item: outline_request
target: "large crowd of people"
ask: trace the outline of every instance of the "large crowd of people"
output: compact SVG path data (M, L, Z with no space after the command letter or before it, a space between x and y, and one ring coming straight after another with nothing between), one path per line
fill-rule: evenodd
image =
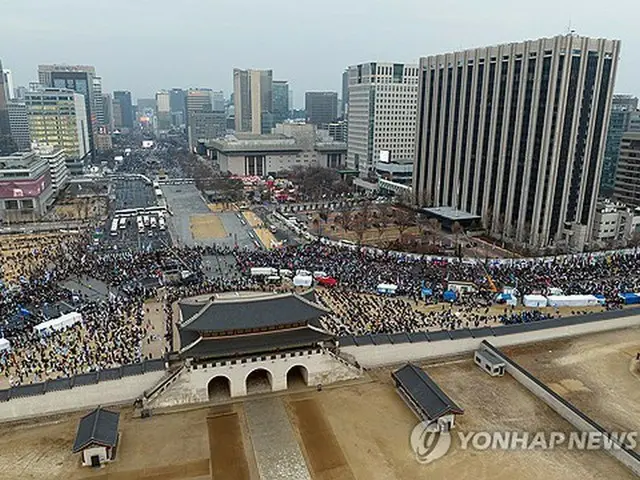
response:
M145 318L144 300L154 296L164 303L165 352L178 349L173 343L174 319L172 305L180 298L236 290L272 290L293 288L261 283L249 274L252 267L271 267L290 270L322 271L336 279L339 285L332 289L319 289L319 301L333 311L323 319L325 327L337 335L351 335L446 330L537 321L557 316L557 310L552 313L492 306L495 290L508 286L515 287L521 295L559 288L565 293L603 294L609 305L615 305L619 292L640 291L640 255L635 253L574 257L554 261L477 263L431 259L353 248L342 248L316 243L270 250L247 250L222 246L165 248L155 251L103 250L93 242L89 232L57 236L55 241L28 245L24 254L11 253L1 259L5 266L11 263L12 278L5 276L0 284L0 334L11 342L11 350L0 352L0 374L14 385L94 371L144 360L143 343L149 340L149 325ZM75 325L43 335L34 332L33 326L65 311L78 311L84 319ZM460 296L453 305L441 301L442 295L452 281L463 281L474 285L478 292ZM397 297L376 296L376 286L381 283L392 283L398 286ZM72 280L79 284L102 284L95 292L63 286ZM168 271L178 272L178 280L167 281ZM423 295L425 287L431 293L427 299Z

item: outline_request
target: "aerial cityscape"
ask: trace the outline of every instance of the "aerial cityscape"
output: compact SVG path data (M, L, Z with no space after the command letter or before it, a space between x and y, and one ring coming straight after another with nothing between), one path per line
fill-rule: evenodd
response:
M87 38L87 45L34 46L49 33L40 14L30 27L20 24L27 6L6 8L6 31L0 18L0 44L18 32L31 32L33 40L0 51L0 479L310 480L365 479L628 479L640 477L640 136L639 92L627 91L633 68L625 37L582 33L574 25L529 37L506 27L490 42L478 45L467 31L454 48L410 47L392 57L355 53L346 35L344 51L318 56L316 46L270 69L271 50L261 57L221 52L246 34L256 48L273 46L272 33L254 33L254 15L273 18L263 5L247 16L246 33L240 27L241 6L232 7L238 18L202 18L216 43L204 59L200 34L186 32L194 51L169 56L181 41L178 25L166 38L124 29ZM291 53L310 42L325 11L309 24L309 38L290 33ZM202 70L179 68L194 59L216 63L216 72L204 83ZM137 67L163 58L163 48L171 69ZM99 41L109 42L114 56L105 55ZM196 6L190 5L190 23L199 19ZM95 17L114 14L96 5ZM54 23L63 13L46 8ZM399 49L405 34L388 41ZM123 34L131 47L116 48ZM351 5L341 13L356 19Z

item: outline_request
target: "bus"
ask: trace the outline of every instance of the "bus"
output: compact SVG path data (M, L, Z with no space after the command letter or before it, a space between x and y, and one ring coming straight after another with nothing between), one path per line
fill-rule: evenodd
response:
M143 222L145 227L149 227L150 223L150 220L149 215L144 215L143 218Z
M142 218L143 217L138 217L137 220L138 233L140 234L144 233L145 230L144 225Z
M113 236L117 236L118 234L118 219L116 218L115 217L112 221L110 232L110 235Z
M121 229L125 229L127 225L127 218L125 217L121 218L120 217L119 224L119 228Z
M163 231L166 229L166 222L164 216L159 216L158 221L160 230Z
M157 221L155 216L152 216L150 219L150 227L152 228L156 228L157 226Z

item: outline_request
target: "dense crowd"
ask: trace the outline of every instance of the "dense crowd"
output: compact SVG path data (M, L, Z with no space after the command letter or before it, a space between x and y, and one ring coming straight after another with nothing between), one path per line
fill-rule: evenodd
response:
M166 248L150 252L102 250L93 243L89 234L69 234L41 244L23 244L24 254L9 253L3 260L5 267L11 262L13 277L0 284L0 333L11 341L12 352L0 352L0 372L14 385L108 368L145 359L142 346L148 339L150 325L145 318L144 300L154 296L164 303L166 352L178 348L173 343L174 319L172 304L180 298L229 291L286 289L291 287L263 284L249 274L252 267L272 267L291 270L322 271L338 280L337 288L320 290L319 300L333 311L323 320L326 328L338 335L351 335L445 330L537 321L551 317L544 313L492 306L495 293L490 287L514 286L523 295L560 287L564 293L604 294L609 305L614 305L619 292L636 291L640 288L640 254L573 257L565 260L526 262L515 261L508 264L429 260L408 255L400 256L386 252L332 247L318 243L272 250L242 250L223 246ZM82 313L83 322L43 336L33 332L33 326L67 309ZM472 283L479 292L460 296L454 305L438 303L451 280ZM376 286L381 283L392 283L398 286L398 298L375 296ZM160 292L170 270L179 277ZM88 287L79 290L63 285L70 280ZM425 287L432 293L427 299L420 294Z

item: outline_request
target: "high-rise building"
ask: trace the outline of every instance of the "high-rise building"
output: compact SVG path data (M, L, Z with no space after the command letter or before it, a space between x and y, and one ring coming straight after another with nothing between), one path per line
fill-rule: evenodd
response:
M113 98L114 104L117 102L119 106L119 112L121 119L121 124L119 128L124 128L133 129L134 122L133 120L134 116L131 95L130 91L113 91ZM117 117L116 120L120 120Z
M273 96L273 105L272 110L273 114L274 124L282 123L289 118L289 86L288 81L281 81L275 80L272 82Z
M347 164L350 169L358 170L361 177L375 177L375 163L380 160L386 162L413 158L415 147L416 107L418 88L418 65L398 63L388 63L370 62L349 67L348 146Z
M113 102L113 100L110 94L102 94L102 102L104 117L104 124L107 128L108 132L112 132L114 128Z
M348 99L349 95L349 73L348 69L343 72L342 77L342 87L341 110L340 115L343 119L347 118Z
M197 145L199 139L212 139L224 134L226 130L226 116L224 111L213 112L212 95L211 89L188 89L186 96L186 122L189 147L193 150Z
M38 91L27 92L25 101L27 109L31 139L41 144L47 144L57 148L64 149L70 162L80 163L90 151L89 142L88 122L86 116L85 100L83 96L69 89L49 88Z
M14 101L10 101L8 104L8 111L11 135L19 151L29 151L31 147L31 141L26 104L24 102Z
M627 205L636 207L640 206L640 132L625 132L622 137L617 168L615 173L614 190L613 196L615 200L619 201Z
M494 235L520 243L542 247L567 243L580 251L591 235L593 215L596 204L620 45L619 41L567 35L432 56L421 59L417 141L413 187L419 205L452 207L481 217L486 228Z
M96 101L94 95L94 88L98 88L101 96L101 80L96 75L95 67L83 65L66 65L55 64L51 65L38 65L38 74L40 84L47 88L53 88L70 89L77 93L82 95L85 102L86 116L88 124L90 152L94 151L94 135L97 130L98 122L96 111ZM98 78L98 82L94 84L95 78Z
M223 91L212 91L211 95L212 111L223 112L225 111L225 99Z
M273 126L273 89L272 70L243 70L235 68L233 72L234 76L234 90L235 124L237 132L250 132L255 134L270 133Z
M15 98L15 93L13 79L11 70L7 69L2 69L2 74L4 78L5 92L5 97L8 101Z
M13 143L11 141L11 135L7 105L8 101L6 93L5 78L4 74L0 74L0 154L8 154L13 153L14 148L9 145ZM0 72L3 72L1 60L0 62Z
M183 90L178 88L174 88L169 91L170 99L170 107L172 120L172 124L178 127L185 124L186 120L185 110L186 100L186 92Z
M168 130L171 125L171 117L170 96L169 92L162 90L162 91L156 93L157 122L158 130Z
M600 185L600 196L609 196L613 191L615 180L615 174L617 166L621 140L624 133L629 130L629 125L632 113L636 112L638 105L638 98L628 95L614 95L613 100L605 147L604 157Z
M305 92L305 109L308 123L318 125L327 124L336 121L338 117L337 107L338 105L338 97L337 92L320 91L316 92Z
M96 126L105 126L105 119L103 99L102 86L102 79L99 77L94 77L92 81L92 110L95 114Z

